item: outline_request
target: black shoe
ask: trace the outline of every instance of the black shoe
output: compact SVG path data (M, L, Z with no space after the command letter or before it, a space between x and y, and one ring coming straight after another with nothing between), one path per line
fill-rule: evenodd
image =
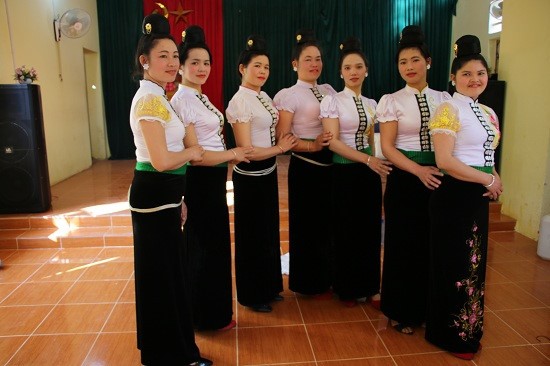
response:
M190 364L189 366L209 366L213 365L213 361L209 360L210 359L202 358L201 356L200 360Z
M257 304L249 306L251 309L257 312L268 313L272 311L272 307L270 305L266 304Z
M284 299L284 297L278 294L273 298L273 301L283 301Z

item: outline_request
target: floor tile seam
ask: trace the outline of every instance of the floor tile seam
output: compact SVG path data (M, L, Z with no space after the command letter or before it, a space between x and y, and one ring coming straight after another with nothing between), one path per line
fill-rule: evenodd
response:
M7 361L5 365L9 365L10 362L20 351L27 343L30 340L31 336L32 335L27 335L25 340L22 343L17 349L15 352L13 352L11 356ZM11 337L13 337L12 335Z
M370 324L376 335L376 336L382 344L388 355L394 363L396 365L398 364L397 363L392 354L388 346L379 332L378 327L375 326L375 321L371 320L369 320ZM391 321L389 318L386 318L386 328L383 329L386 330L388 325ZM384 319L378 319L380 320L376 321L379 325L381 321L384 322Z
M515 282L512 282L512 284L523 292L522 298L525 298L523 297L528 296L533 299L537 301L545 307L547 307L545 303L537 298L533 295L526 291L523 287L519 285ZM486 284L485 292L487 292L490 290L486 287L491 285L493 284ZM541 307L539 306L532 306L528 308L530 308L537 307ZM489 294L488 296L490 296L490 291Z
M294 301L296 302L302 323L301 326L303 327L309 346L315 365L317 365L317 356L316 356L312 341L305 321L299 299L295 292L293 292L295 297L294 296Z
M487 266L489 268L496 272L498 274L504 277L508 280L507 282L503 282L503 283L514 282L514 280L509 278L509 277L504 274L495 268L493 267L488 263ZM511 263L513 262L509 262L507 263Z
M509 328L519 337L526 342L528 343L526 344L530 344L529 340L521 334L510 324L506 321L504 317L498 314L498 311L493 311L494 316L495 316L501 321ZM508 311L506 310L501 310L504 311Z

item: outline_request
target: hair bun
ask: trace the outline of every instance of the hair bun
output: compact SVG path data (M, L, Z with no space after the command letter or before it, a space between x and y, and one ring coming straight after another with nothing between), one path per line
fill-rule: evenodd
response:
M348 37L347 39L343 41L340 45L340 52L344 53L345 52L361 52L362 48L360 40L356 37Z
M454 45L454 51L456 58L460 57L472 55L481 53L481 46L478 37L471 35L464 35L457 40Z
M266 42L264 38L262 36L258 35L251 35L247 38L246 45L246 50L250 51L251 50L255 50L259 51L266 50Z
M170 35L170 26L168 20L164 16L157 13L152 14L148 15L143 19L142 26L142 30L143 34L147 35L152 34L157 34Z
M399 45L401 48L409 46L416 46L424 44L425 40L424 34L422 30L419 26L415 25L409 25L402 29Z
M315 42L317 41L314 33L313 30L309 29L301 29L296 32L295 40L297 44L301 44L307 42Z
M205 35L204 31L201 27L196 25L192 25L184 30L182 33L182 42L184 42L187 44L205 44Z

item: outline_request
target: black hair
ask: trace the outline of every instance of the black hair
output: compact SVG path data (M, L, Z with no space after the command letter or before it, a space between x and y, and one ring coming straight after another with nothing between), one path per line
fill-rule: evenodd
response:
M256 35L250 35L247 39L246 43L246 47L241 53L238 60L237 66L237 70L239 78L243 78L240 72L240 65L243 65L245 67L250 63L251 59L257 56L264 55L269 59L269 55L266 48L266 44L265 40L262 36Z
M202 28L196 25L192 25L182 32L182 40L178 47L180 63L184 64L189 54L189 50L198 48L205 49L208 53L211 64L213 61L211 51L206 43L204 31Z
M303 50L309 46L313 46L319 49L320 53L321 51L320 46L315 37L313 30L307 29L298 30L295 36L295 42L294 46L292 50L292 61L298 60Z
M396 57L396 62L398 62L400 53L405 49L414 48L418 49L422 56L426 59L430 58L431 56L428 46L425 42L425 38L424 34L422 30L419 26L413 25L409 25L402 30L397 52Z
M486 60L481 53L481 48L479 38L473 35L466 35L461 37L455 42L454 47L455 57L453 60L451 67L451 74L456 75L457 71L461 69L467 62L474 60L481 61L484 67L488 70L488 64Z
M142 25L142 32L143 34L140 38L136 49L135 60L133 75L135 79L139 79L143 78L144 70L139 60L140 56L144 55L148 56L159 40L166 39L172 40L176 44L174 39L170 34L170 27L167 19L159 14L155 13L146 16L143 20Z
M360 56L364 62L366 67L370 66L369 65L368 60L366 56L363 52L361 48L361 44L359 39L355 37L349 37L340 44L339 70L341 70L344 58L348 55L352 54L356 54Z

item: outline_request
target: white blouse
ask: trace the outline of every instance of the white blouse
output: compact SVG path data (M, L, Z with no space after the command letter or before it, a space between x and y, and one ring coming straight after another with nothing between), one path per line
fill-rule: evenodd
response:
M195 130L199 144L207 150L214 151L222 151L226 149L223 133L224 121L223 115L209 100L207 96L199 93L196 89L189 87L180 84L177 91L173 96L170 102L174 108L180 115L186 125L191 123L195 125Z
M136 147L136 160L139 162L150 162L150 156L138 121L144 120L149 121L157 121L161 123L165 130L165 134L168 151L177 152L184 150L183 140L185 133L185 128L180 118L170 104L164 93L164 89L156 83L146 80L140 80L140 87L137 91L132 101L130 112L130 123L134 138L134 143Z
M326 96L321 103L320 110L320 118L339 118L339 139L351 148L358 150L362 150L368 147L368 137L375 123L375 113L377 104L373 99L369 99L361 95L359 99L352 90L346 88L335 95Z
M453 152L453 156L467 165L482 167L490 167L494 166L494 152L498 144L500 137L498 119L494 111L490 108L484 105L478 103L472 99L459 93L455 92L452 99L441 103L436 110L430 122L430 134L442 133L446 133L456 138Z
M420 92L414 88L407 85L395 93L383 95L380 100L376 109L377 121L381 123L392 121L397 121L398 125L398 129L395 144L396 148L407 151L433 151L429 134L428 125L429 119L439 104L445 100L451 99L451 96L446 92L436 91L427 87Z
M323 130L319 117L320 100L329 95L333 95L337 92L328 84L322 84L313 86L305 81L298 80L296 84L291 87L280 90L274 97L274 102L277 109L294 113L291 132L300 138L307 139L315 139ZM312 90L315 86L316 90Z
M276 141L275 128L279 118L278 110L273 106L273 102L269 96L263 91L259 93L246 87L240 86L237 92L230 101L226 110L226 114L229 123L250 123L251 137L252 145L259 147L269 147L274 146Z

